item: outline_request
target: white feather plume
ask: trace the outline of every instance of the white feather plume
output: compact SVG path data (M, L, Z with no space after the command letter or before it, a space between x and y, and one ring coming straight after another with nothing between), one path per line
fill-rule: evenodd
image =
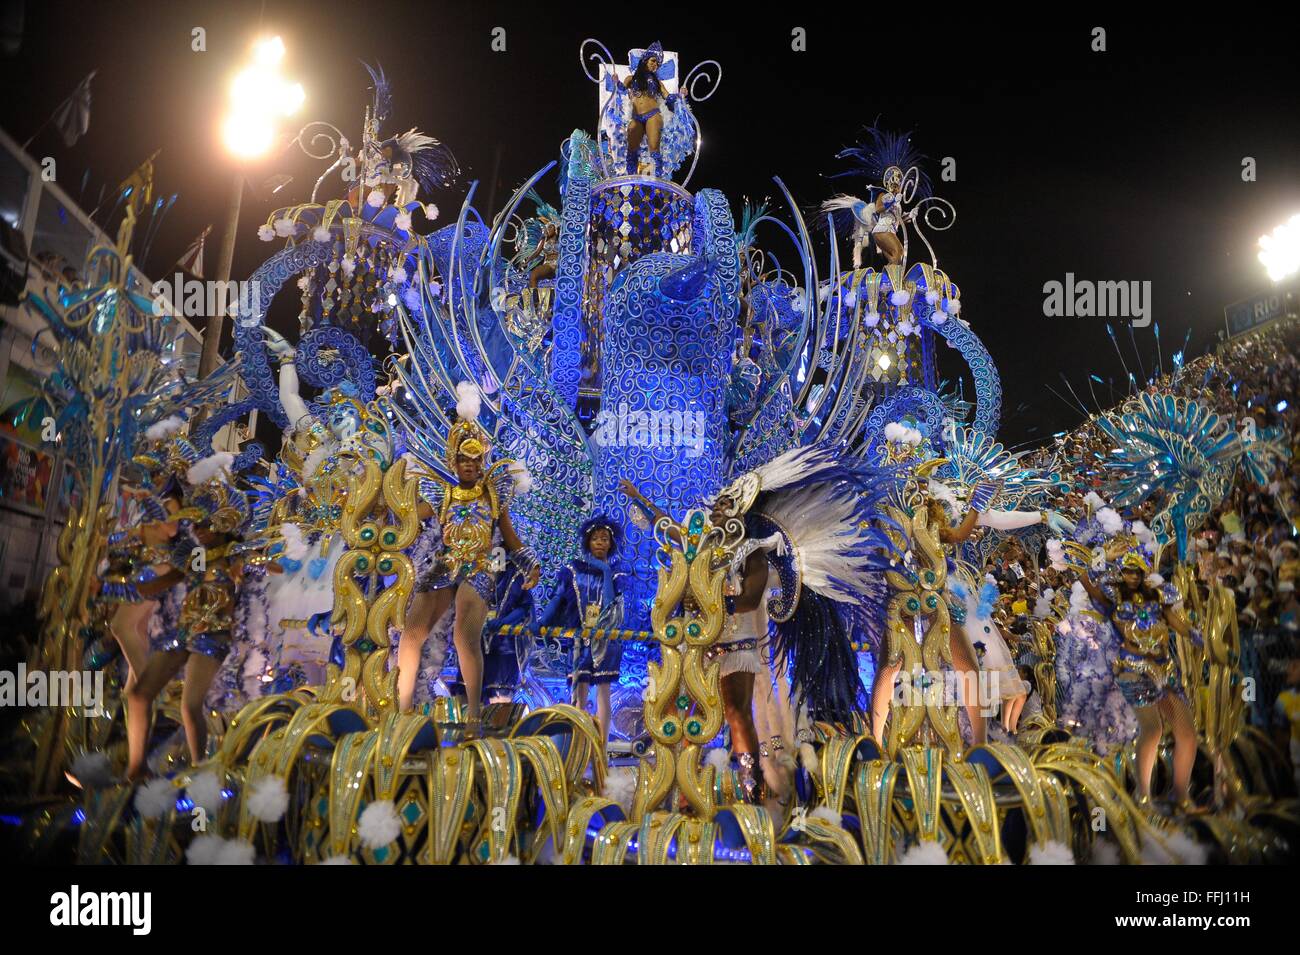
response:
M1084 502L1088 509L1088 513L1094 513L1107 506L1105 502L1096 491L1089 491L1084 498Z
M872 593L882 585L878 575L859 569L842 555L858 546L860 530L856 522L856 503L848 497L833 498L821 486L813 485L780 496L764 508L764 513L780 526L800 528L797 557L803 585L824 596L841 603L859 604L864 593Z
M284 554L292 560L300 561L306 558L311 549L306 541L299 525L292 523L285 523L279 526L279 532L284 541Z
M718 746L707 751L704 761L706 765L711 766L719 773L727 770L730 766L730 755L724 747Z
M380 800L368 804L358 820L358 831L361 841L367 848L374 849L389 845L400 836L402 827L393 802L389 800Z
M476 421L481 411L481 395L477 385L467 381L462 381L456 385L456 392L457 396L456 411L459 418L466 421Z
M516 460L509 465L508 470L514 483L514 492L517 497L529 493L533 485L533 478L527 466L524 462Z
M156 422L146 429L145 436L147 440L156 441L169 437L185 426L185 419L173 414Z
M944 849L939 843L932 841L926 841L918 844L905 851L898 860L898 865L949 865L949 860Z
M235 457L234 453L227 451L219 451L200 460L191 466L187 472L186 479L191 486L199 486L219 476L228 476Z

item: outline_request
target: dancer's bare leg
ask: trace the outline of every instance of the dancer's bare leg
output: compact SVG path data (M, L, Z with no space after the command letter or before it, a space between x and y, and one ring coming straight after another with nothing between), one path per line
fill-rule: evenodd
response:
M482 642L482 631L487 612L487 606L477 592L468 583L462 583L456 590L456 613L453 628L453 636L462 683L465 687L467 699L467 721L474 722L480 720L484 660Z
M873 233L874 240L889 264L898 264L902 262L903 254L902 243L895 234L887 232Z
M902 666L902 660L892 665L882 665L877 669L873 683L871 704L872 708L872 734L881 750L884 751L884 731L892 700L894 682Z
M146 600L140 602L119 604L110 623L110 630L120 647L128 665L129 671L125 689L129 690L137 682L139 674L143 671L149 655L147 628L148 621L158 606L158 601Z
M181 710L192 766L196 766L206 758L208 730L206 719L205 698L221 666L221 661L205 654L192 653L189 657L186 667L182 691Z
M611 685L608 681L596 684L596 719L603 739L608 742L612 717L612 696Z
M399 642L398 657L398 674L399 712L411 711L422 650L431 630L451 605L454 594L453 588L448 587L437 590L416 593L407 612L406 623Z
M1136 744L1136 767L1138 796L1147 800L1151 794L1152 774L1160 740L1163 734L1163 726L1158 705L1151 705L1134 708L1138 724L1138 734Z
M1169 694L1156 705L1164 721L1171 728L1174 738L1173 777L1173 798L1180 802L1190 798L1190 779L1198 748L1197 738L1192 714L1188 705L1181 697Z
M1004 728L1013 736L1018 730L1018 721L1027 698L1027 694L1021 694L1003 702L1003 716L1002 714Z
M981 700L979 690L980 685L978 664L971 656L963 630L954 622L951 626L950 645L953 666L959 675L959 691L971 725L972 733L972 746L979 746L987 742L987 731L986 718L983 712L985 701Z
M149 658L133 687L126 693L127 715L128 759L126 775L129 781L136 781L144 771L147 754L150 709L154 701L172 679L186 664L188 653L180 649L156 654Z

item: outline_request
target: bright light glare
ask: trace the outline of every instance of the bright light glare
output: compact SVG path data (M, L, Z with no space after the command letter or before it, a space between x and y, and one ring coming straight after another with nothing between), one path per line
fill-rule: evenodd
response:
M253 64L240 71L234 78L230 86L231 110L222 125L223 138L228 149L240 158L253 158L267 152L274 144L276 119L296 113L306 98L301 84L287 82L279 73L278 66L285 52L282 40L277 36L260 40L253 46Z
M1257 257L1265 268L1271 280L1276 282L1296 273L1300 268L1300 214L1294 216L1287 222L1277 227L1271 235L1262 236L1259 241L1260 250Z

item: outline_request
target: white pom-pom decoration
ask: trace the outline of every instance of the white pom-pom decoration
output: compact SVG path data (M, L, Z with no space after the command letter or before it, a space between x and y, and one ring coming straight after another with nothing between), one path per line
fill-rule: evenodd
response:
M949 861L945 851L939 843L932 841L925 841L907 850L899 859L897 865L948 865Z
M288 218L279 218L274 221L273 228L276 235L280 237L289 237L294 235L297 229L296 223L292 220Z
M1048 841L1043 843L1037 843L1030 847L1028 855L1028 864L1035 865L1074 865L1075 861L1072 850L1064 843L1057 841Z
M1113 508L1107 507L1103 507L1098 511L1096 516L1102 528L1107 535L1114 535L1123 529L1123 520L1119 514Z
M325 859L319 864L324 865L355 865L354 861L349 856L340 854L331 856Z
M203 834L196 837L190 844L186 851L186 858L189 865L216 865L224 845L224 841L221 837L210 834Z
M1205 865L1208 857L1208 848L1197 843L1181 831L1173 830L1157 834L1153 833L1144 840L1142 848L1142 859L1144 864L1153 865Z
M949 299L944 302L944 310L949 314L955 316L961 311L961 303L959 299Z
M312 232L312 237L315 241L322 242L330 241L331 233L329 229L323 225L317 225Z
M252 843L242 840L232 839L224 842L221 846L215 864L224 865L255 865L256 851Z
M925 296L925 300L928 304L933 305L939 301L940 295L938 291L934 289L927 289Z
M222 785L216 773L210 770L206 770L192 777L185 787L186 795L195 806L203 808L210 815L215 815L221 807L222 795Z
M809 818L815 818L823 820L838 827L842 825L842 816L825 806L819 806L809 814Z
M1107 839L1097 839L1093 845L1090 861L1092 865L1119 865L1121 860L1119 849L1113 842Z
M434 203L429 203L424 205L424 211L427 219L430 221L436 220L439 215L439 209Z
M262 224L257 231L257 235L260 240L269 242L275 238L275 231L269 224Z
M395 228L401 231L408 232L411 230L411 214L404 210L397 214L394 220L394 224Z
M462 381L456 385L457 400L456 411L459 418L468 421L477 420L481 410L481 398L479 390L473 382Z
M257 779L246 797L245 804L253 816L260 821L270 823L279 821L288 809L289 795L285 779L277 775L267 775Z
M1084 498L1084 502L1087 506L1090 512L1095 512L1107 506L1105 502L1096 491L1089 491Z
M234 452L221 451L204 458L192 465L186 473L186 479L191 486L198 486L218 477L228 477L235 458Z
M350 276L355 272L356 266L356 261L354 253L346 253L341 260L341 268L345 275Z
M705 764L713 767L719 772L727 770L730 766L730 755L726 749L722 747L716 747L707 751L705 758Z
M134 800L135 809L143 818L160 818L174 808L177 797L177 791L171 780L163 778L156 778L150 780L137 790Z
M376 849L389 845L401 835L402 828L392 800L381 800L368 804L358 820L358 833L361 841L367 848Z
M154 423L145 431L145 437L151 441L161 440L174 434L184 426L186 420L176 415L172 415Z
M906 304L910 301L910 293L905 290L895 290L890 293L890 303L896 307L900 307Z
M381 207L385 204L386 198L383 190L377 188L371 190L368 194L366 200L367 205L377 208Z
M873 328L877 326L881 317L879 313L875 311L872 311L867 313L864 319L864 324L869 328Z
M613 767L606 773L603 795L617 803L623 810L626 816L631 814L633 801L636 789L636 770L631 767Z

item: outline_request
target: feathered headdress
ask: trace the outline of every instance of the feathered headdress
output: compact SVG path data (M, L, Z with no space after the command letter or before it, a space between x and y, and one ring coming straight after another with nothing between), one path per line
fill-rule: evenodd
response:
M446 443L447 465L454 472L456 459L461 456L477 459L485 458L491 448L490 438L477 420L481 410L481 398L477 386L470 382L461 382L456 387L457 398L456 411L458 419L451 429Z
M910 169L915 167L917 176L916 197L922 198L931 194L931 184L927 174L920 165L927 158L915 150L911 143L911 132L893 133L873 125L865 128L863 137L858 143L839 152L836 158L850 160L851 166L845 170L828 178L840 178L848 176L866 176L872 185L888 187L891 181L901 181Z

